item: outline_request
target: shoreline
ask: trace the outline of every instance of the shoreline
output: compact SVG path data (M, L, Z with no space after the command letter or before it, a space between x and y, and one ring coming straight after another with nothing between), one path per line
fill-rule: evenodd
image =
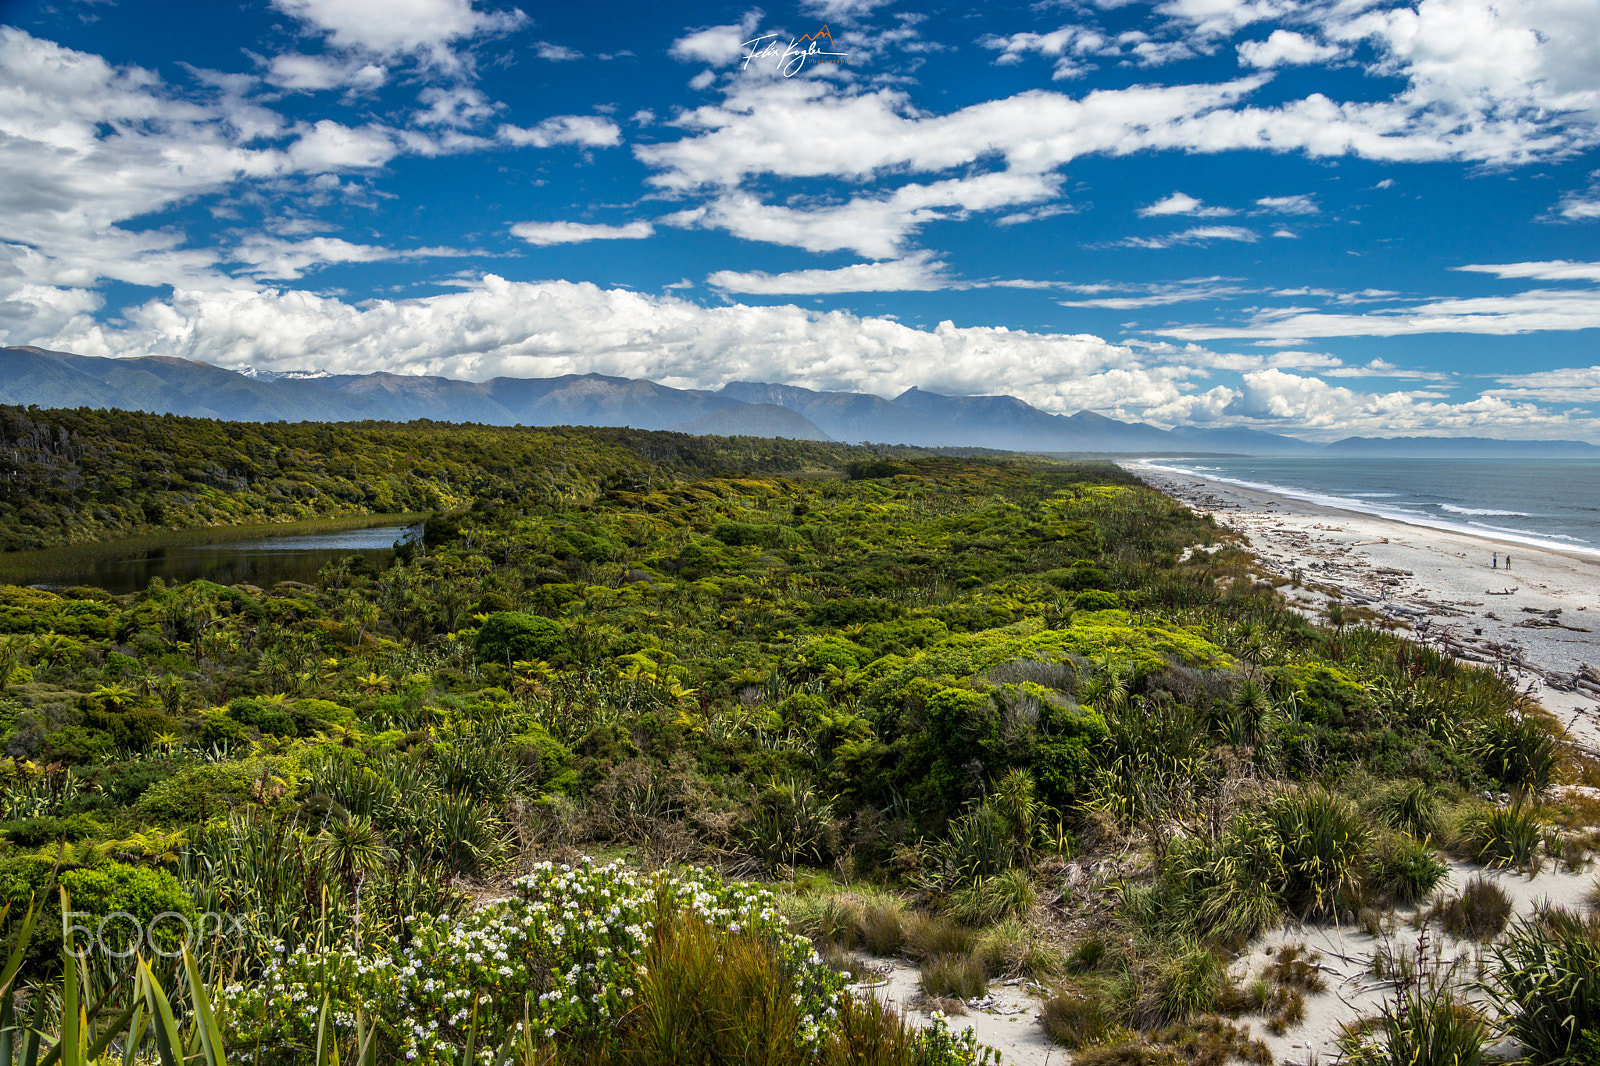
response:
M1298 571L1301 585L1281 588L1304 613L1319 616L1334 597L1412 631L1415 637L1461 659L1497 668L1559 715L1600 710L1600 557L1408 522L1163 468L1146 462L1128 461L1119 464L1154 488L1243 535L1266 575L1293 579ZM1504 557L1509 547L1514 569L1490 566L1497 556ZM1599 715L1591 727L1600 736Z
M1198 474L1179 468L1158 465L1162 459L1138 459L1118 462L1124 469L1139 476L1154 475L1164 479L1199 481L1233 493L1254 495L1325 511L1412 527L1416 529L1447 533L1516 549L1544 551L1568 556L1578 561L1600 563L1600 549L1589 550L1559 543L1555 536L1543 536L1508 530L1494 530L1448 519L1419 520L1424 517L1413 512L1388 510L1377 504L1361 507L1348 498L1288 487Z

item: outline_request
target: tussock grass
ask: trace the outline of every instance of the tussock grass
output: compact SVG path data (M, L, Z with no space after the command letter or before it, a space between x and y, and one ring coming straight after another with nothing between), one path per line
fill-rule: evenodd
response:
M1019 869L1012 869L991 877L977 879L973 884L952 891L945 899L944 908L949 915L966 924L978 926L989 925L1005 919L1025 916L1033 907L1037 899L1037 892L1027 874Z
M919 988L925 995L932 997L952 997L963 1001L983 997L989 984L982 959L975 954L934 956L920 967Z
M904 902L892 894L868 890L855 889L821 896L789 896L784 899L785 914L794 928L821 944L831 944L850 951L863 951L871 955L883 957L899 954L905 945L905 928L910 916Z
M1031 929L1018 920L1012 919L995 925L984 931L978 942L978 952L988 972L1007 977L1021 976L1035 980L1045 980L1061 973L1065 965L1065 959L1060 949L1042 939L1036 929Z
M1040 1010L1040 1021L1048 1038L1063 1047L1074 1050L1104 1043L1118 1026L1114 1013L1104 996L1089 994L1073 986L1065 986L1044 1002Z
M1473 877L1465 885L1459 895L1434 907L1429 916L1438 919L1446 932L1459 939L1469 939L1487 942L1503 933L1513 911L1512 901L1499 886L1482 877Z
M904 924L904 953L914 960L925 961L936 957L969 955L976 949L978 936L976 932L944 917L914 912Z

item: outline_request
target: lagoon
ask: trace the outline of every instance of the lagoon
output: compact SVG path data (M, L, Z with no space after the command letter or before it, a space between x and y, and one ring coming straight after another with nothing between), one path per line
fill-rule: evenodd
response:
M0 554L0 582L49 588L91 586L119 595L145 589L156 576L170 585L202 578L225 586L242 583L267 588L283 580L312 582L323 567L354 555L381 569L389 564L396 542L421 537L421 514L367 516L270 525L193 529L110 542L74 545L40 551Z

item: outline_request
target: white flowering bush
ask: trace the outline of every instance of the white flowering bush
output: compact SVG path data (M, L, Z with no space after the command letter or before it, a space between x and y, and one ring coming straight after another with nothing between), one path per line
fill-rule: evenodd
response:
M492 1062L504 1040L530 1026L535 1040L593 1047L607 1047L639 994L657 923L664 917L701 922L721 935L762 942L785 981L800 1017L797 1041L813 1046L822 1039L844 992L845 977L823 964L808 939L790 931L771 893L757 886L725 882L706 869L640 875L615 863L598 866L587 862L576 867L544 863L516 882L517 896L455 919L413 915L397 942L357 949L278 951L258 982L230 987L224 1000L235 1046L260 1049L259 1061L296 1061L314 1043L319 1014L326 999L336 1025L352 1025L358 1011L376 1021L393 1054L418 1063L460 1063L471 1031L478 1061Z

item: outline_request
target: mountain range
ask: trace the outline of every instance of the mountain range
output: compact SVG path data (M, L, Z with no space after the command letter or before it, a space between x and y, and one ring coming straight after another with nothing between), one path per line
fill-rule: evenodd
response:
M687 433L985 448L1048 453L1107 453L1191 452L1288 456L1393 454L1411 456L1568 455L1600 457L1600 447L1580 441L1505 441L1482 438L1349 438L1326 446L1259 430L1183 427L1167 430L1144 423L1119 421L1085 410L1072 415L1053 415L1012 396L947 396L914 387L891 400L865 393L816 391L782 383L732 382L715 391L675 389L649 381L591 374L539 379L498 378L483 382L384 373L337 375L314 372L237 372L200 362L168 357L104 358L24 346L0 348L0 403L55 408L117 408L237 421L406 421L418 419L508 425L592 425L674 430Z

